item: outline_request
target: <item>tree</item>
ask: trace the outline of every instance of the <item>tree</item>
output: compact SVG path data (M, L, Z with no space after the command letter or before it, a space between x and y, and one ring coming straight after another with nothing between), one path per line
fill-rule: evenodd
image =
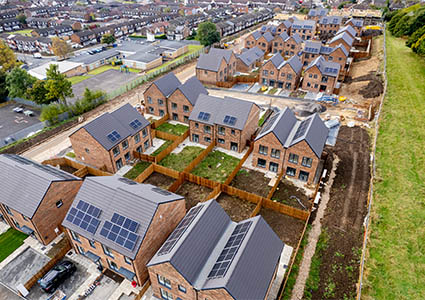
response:
M102 36L101 42L104 43L109 44L107 45L112 44L116 41L115 37L111 34L106 34Z
M200 24L198 28L197 35L196 39L203 45L205 46L209 46L215 43L220 41L220 36L219 32L218 32L215 24L211 22L207 21Z
M32 86L31 88L27 89L26 95L27 99L32 101L38 104L48 104L52 102L51 100L47 98L47 95L46 82L42 80L37 80Z
M46 77L45 88L47 90L46 97L46 101L52 102L55 101L62 101L63 105L67 105L66 97L73 97L72 84L71 82L67 80L65 75L61 74L58 69L58 65L52 63L46 73Z
M0 103L5 102L8 95L8 93L6 85L6 73L0 70Z
M61 59L65 59L72 50L71 46L65 41L57 37L53 37L52 40L52 47L54 54L60 58Z
M36 79L30 75L24 70L19 68L20 67L15 67L11 72L7 74L6 79L6 83L7 89L9 93L9 97L13 98L18 97L25 97L26 92L28 88L32 86Z
M19 15L15 18L20 22L20 23L24 25L27 24L26 20L26 16L23 14Z
M5 72L6 72L12 69L17 66L17 64L16 57L14 53L7 45L7 44L2 41L0 41L0 63L1 69Z

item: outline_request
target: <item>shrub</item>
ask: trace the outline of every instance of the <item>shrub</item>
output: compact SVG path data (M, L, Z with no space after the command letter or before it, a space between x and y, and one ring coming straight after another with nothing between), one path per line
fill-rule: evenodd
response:
M58 118L60 114L64 113L64 112L68 111L69 108L63 104L59 103L52 103L46 106L43 106L40 118L41 121L48 121L53 124L57 123L59 120Z

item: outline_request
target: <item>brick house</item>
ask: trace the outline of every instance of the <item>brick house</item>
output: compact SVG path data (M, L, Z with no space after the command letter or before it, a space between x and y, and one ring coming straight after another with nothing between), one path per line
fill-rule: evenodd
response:
M236 65L236 71L244 73L249 73L254 69L264 60L264 52L260 49L258 47L254 47L250 49L245 49L241 54L236 56L237 60Z
M285 246L261 216L257 216L237 223L231 221L225 210L213 199L206 202L200 203L189 211L178 226L148 264L148 270L154 297L161 299L190 299L229 300L266 299L276 276L281 254Z
M319 21L320 18L327 15L329 11L328 9L324 8L317 8L315 9L310 9L307 16L308 19L316 21Z
M346 26L340 28L336 34L337 35L342 34L340 33L346 32L350 37L354 39L357 35L358 34L356 30L350 25L346 25Z
M211 48L208 54L201 54L197 62L196 71L196 76L202 83L211 84L215 84L218 82L224 82L234 75L236 71L236 57L232 50L227 50L215 48Z
M332 48L331 52L326 56L325 57L326 60L332 62L338 63L340 66L340 72L343 72L345 68L349 54L345 47L344 48L341 44L336 47Z
M270 51L271 49L272 42L274 38L274 37L270 31L266 31L264 34L259 31L256 31L252 33L245 39L245 48L249 49L254 47L258 47L259 48L266 53Z
M114 173L133 159L133 152L136 151L142 153L152 146L152 140L150 124L134 107L127 103L118 109L110 113L105 113L72 133L69 137L77 159L98 168L104 168L109 172Z
M296 118L292 110L287 107L286 108L270 117L266 122L254 142L253 157L253 166L266 169L273 172L280 173L284 170L286 175L311 184L318 175L321 158L323 150L328 134L328 129L318 115L314 114L301 121Z
M347 20L345 24L343 25L349 25L353 27L356 31L357 32L357 36L361 36L362 30L363 24L364 26L364 20L362 19L358 19L352 18L348 20Z
M278 26L276 28L276 34L278 35L284 32L288 34L289 36L290 32L290 29L292 25L292 24L289 20L285 20L281 22L280 22Z
M248 140L250 140L258 125L260 107L252 102L228 97L220 98L209 96L204 94L200 94L196 103L189 117L190 141L205 145L209 145L215 139L218 147L238 152L242 152L246 145Z
M344 32L341 33L337 35L329 41L329 46L331 47L335 47L341 44L345 47L348 52L350 52L351 48L353 45L354 40L348 33Z
M129 179L117 176L86 177L62 224L65 228L72 245L76 252L87 257L98 265L100 269L106 268L122 276L130 281L135 280L140 287L149 278L146 265L184 216L186 212L184 197L169 192L148 184L139 184Z
M189 117L194 105L195 105L199 95L202 94L208 95L208 92L199 80L194 76L189 79L183 84L177 87L170 95L167 100L168 113L171 120L178 121L189 124Z
M298 56L293 56L285 62L278 52L271 59L264 64L260 71L260 82L265 85L278 88L282 88L293 91L297 88L301 76L302 68L302 64Z
M333 94L339 76L340 70L340 65L335 62L326 61L323 56L319 56L312 62L308 66L304 72L304 76L302 85L302 89L308 91L314 92L316 93L320 92L324 92L328 94Z
M304 67L308 66L315 59L320 56L324 56L326 58L333 49L332 47L328 47L318 41L306 41L304 45L304 49L302 51L301 56L301 60L303 64Z
M288 36L284 31L283 33L275 37L275 38L272 43L272 53L279 53L283 56L293 56L297 54L301 51L302 45L302 40L298 34L295 34L291 36Z
M276 53L269 59L264 63L260 70L260 83L270 86L275 86L277 81L278 81L279 75L279 68L285 61L280 53Z
M320 32L320 34L330 34L335 35L340 28L342 21L342 17L338 16L325 16L321 17L318 23L318 29Z
M62 231L62 227L60 226L82 183L80 178L59 169L47 165L43 165L23 157L11 154L2 154L0 157L0 186L2 192L0 196L0 213L5 221L13 228L34 237L43 245L47 245L57 237Z
M291 27L291 35L298 34L304 41L313 39L316 33L316 21L310 20L302 20L294 19L294 21Z
M151 114L162 117L167 113L167 99L177 88L181 83L172 71L158 79L151 83L151 84L145 91L143 95L148 114Z
M89 30L82 30L84 31L75 32L75 33L71 35L71 41L75 43L77 43L84 46L87 46L91 44L96 44L97 42L96 35L93 31Z

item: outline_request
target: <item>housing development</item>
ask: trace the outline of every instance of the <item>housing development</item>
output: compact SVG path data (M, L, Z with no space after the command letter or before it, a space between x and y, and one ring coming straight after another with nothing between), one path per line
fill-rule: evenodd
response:
M416 103L417 112L409 112L424 86L424 66L417 67L425 31L425 5L402 1L265 1L219 0L43 1L0 0L0 217L0 299L59 300L183 300L424 299L421 251L411 242L420 240L420 228L411 228L399 214L403 210L416 225L423 221L420 204L413 210L405 207L402 192L409 206L423 191L424 172L416 168L423 159L423 130L414 116L424 111L423 101ZM398 112L394 102L404 98L403 114ZM401 278L392 258L409 274ZM405 152L415 169L398 155ZM409 133L408 122L416 123L415 130ZM401 80L394 66L406 73ZM400 234L417 230L417 236ZM406 278L417 279L403 287ZM409 145L403 152L397 144Z

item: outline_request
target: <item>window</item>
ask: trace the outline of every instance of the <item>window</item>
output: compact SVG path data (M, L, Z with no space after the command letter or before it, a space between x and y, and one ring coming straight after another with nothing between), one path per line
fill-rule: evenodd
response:
M172 113L172 118L174 121L178 121L178 114L174 113Z
M149 113L153 114L154 112L154 108L152 107L148 107L149 111Z
M328 82L328 77L327 76L323 76L321 82L326 83Z
M199 124L197 123L195 123L195 128L199 128Z
M131 153L127 152L124 157L127 163L128 162L130 161L130 154Z
M211 141L211 138L209 137L204 137L204 141L208 143L212 142Z
M192 134L192 141L195 142L199 142L199 135L195 134Z
M147 98L149 104L150 104L154 103L152 101L152 99L149 95Z
M274 71L270 71L270 75L274 75Z
M220 138L218 139L218 143L223 144L225 143L225 140Z
M72 239L76 241L81 243L81 241L79 235L73 231L70 230L71 235Z
M149 140L146 140L143 145L145 150L149 148L150 146Z
M173 298L172 294L165 290L161 288L160 289L162 299L167 300L173 300Z
M172 102L171 105L171 106L173 110L177 110L177 104Z
M123 150L127 149L128 147L128 142L129 141L125 140L122 142L122 146Z
M223 135L225 135L225 128L221 126L219 126L218 129L218 134Z
M108 260L107 259L110 268L113 270L118 271L118 267L115 262Z
M161 275L157 274L157 278L159 283L160 284L171 289L171 284L170 280L169 280L165 277Z
M207 69L206 71L205 69L204 74L207 75L208 73Z
M304 171L300 171L299 175L299 179L302 181L306 181L304 182L308 181L309 173Z
M204 125L204 133L211 133L211 127L208 125Z
M164 116L165 114L163 110L159 110L159 114L160 116Z
M298 160L299 156L295 154L291 153L290 153L288 161L294 164L298 164Z
M318 84L316 84L315 83L314 88L318 88Z
M132 263L131 259L126 256L124 256L124 259L127 264L131 265Z
M185 105L183 105L183 111L185 112L189 112L189 106Z
M276 149L273 149L272 147L271 152L271 157L276 158L280 158L280 150Z
M80 245L76 245L79 253L83 255L85 255L85 252L84 247L83 249Z
M178 285L179 292L180 291L184 293L186 293L186 288L180 285Z
M114 148L113 147L113 151L114 157L115 157L120 154L120 150L118 146Z
M121 168L123 165L122 159L121 158L116 161L116 166L118 170L121 169Z
M294 177L296 173L296 169L289 167L287 167L286 173L289 177L290 176Z
M313 76L310 72L309 77L309 78L313 78L311 77Z
M332 61L333 59L332 55L331 57L330 55L328 58L329 61Z
M184 116L184 122L188 123L189 121L189 117L188 116Z
M63 205L63 201L61 200L60 200L56 202L56 207L59 208Z
M114 257L110 249L106 246L102 244L103 252L108 256L112 258L114 258Z
M233 128L231 131L232 136L233 135L235 135L235 130Z
M306 53L305 56L306 60L307 59L310 57L308 53Z
M142 146L138 146L136 149L137 152L142 153Z
M287 74L287 79L290 80L292 79L292 74Z
M312 162L313 162L312 158L307 157L303 157L302 162L301 164L306 167L310 167L312 166Z
M268 147L261 145L259 147L259 153L265 155L269 154L268 153Z
M3 205L5 209L8 214L13 216L13 214L10 209L7 205Z
M22 218L26 221L28 221L28 219L25 215L21 214Z
M92 248L96 249L95 241L91 240L89 240L89 243Z
M145 137L147 136L147 129L146 128L142 130L142 136Z
M263 76L268 76L268 71L266 70L263 71Z
M317 77L317 74L314 74L314 78L317 79L318 75Z
M140 134L138 133L134 136L134 140L136 144L140 142Z
M90 150L87 148L85 148L85 152L88 153L90 153Z
M162 99L158 99L158 104L159 106L163 106L164 105L164 101Z
M284 77L285 75L285 73L281 73L281 76Z
M15 219L11 218L11 219L13 223L16 228L20 229L21 226L20 225Z
M263 168L267 167L266 166L266 160L259 158L257 162L257 166Z
M279 164L278 164L274 162L270 162L269 166L269 170L276 173L278 172Z

